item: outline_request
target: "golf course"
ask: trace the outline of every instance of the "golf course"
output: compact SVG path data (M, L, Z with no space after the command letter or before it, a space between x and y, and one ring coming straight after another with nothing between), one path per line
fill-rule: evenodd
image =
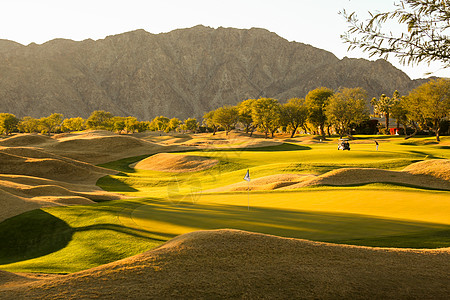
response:
M335 250L357 252L370 264L389 264L390 259L371 263L372 255L416 255L414 259L438 259L428 271L443 279L448 268L450 240L450 138L444 136L439 144L431 137L418 137L405 140L398 136L360 136L351 142L351 151L337 150L337 137L322 140L312 136L273 139L251 138L240 133L224 134L137 134L118 137L100 130L37 140L35 135L17 135L0 141L0 152L20 158L37 170L51 159L66 162L53 170L78 166L71 178L58 180L57 176L38 179L60 190L59 194L31 194L32 184L39 176L32 172L18 174L11 170L10 175L2 175L2 192L17 198L17 202L9 202L11 214L4 216L0 226L0 269L10 285L4 292L35 284L56 286L58 280L78 274L97 274L112 264L136 262L145 253L152 256L155 251L182 251L172 244L186 236L192 245L203 245L201 240L196 243L194 232L212 232L209 243L228 234L239 239L248 234L255 234L269 244L277 237L275 244L285 238ZM219 264L221 260L213 251L207 254ZM86 202L63 203L69 199L86 199ZM29 274L48 274L42 280ZM396 266L408 274L410 266ZM250 182L243 179L248 169ZM13 273L28 274L12 278ZM378 152L375 147L375 138L379 144ZM152 270L157 273L157 263ZM18 211L11 209L16 204Z

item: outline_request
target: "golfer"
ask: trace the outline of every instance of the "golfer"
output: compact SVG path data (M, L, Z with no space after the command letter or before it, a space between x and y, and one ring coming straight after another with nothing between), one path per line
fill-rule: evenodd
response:
M376 151L378 151L378 147L379 145L377 141L376 140L374 141L376 145Z

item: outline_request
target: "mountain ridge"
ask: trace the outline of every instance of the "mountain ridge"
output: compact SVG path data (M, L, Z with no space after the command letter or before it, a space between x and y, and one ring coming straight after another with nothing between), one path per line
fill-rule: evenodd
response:
M269 97L276 98L283 102L292 97L304 97L308 91L320 86L332 88L361 86L368 91L369 98L384 93L390 95L397 89L403 94L417 86L419 81L410 79L405 73L383 60L372 61L348 58L338 59L333 53L302 43L290 42L274 33L262 28L240 29L220 27L216 29L199 25L191 28L178 29L165 33L153 34L141 29L110 36L97 40L88 39L81 41L55 39L39 45L32 43L26 46L12 41L0 40L0 103L4 111L20 116L42 117L58 111L68 117L80 116L87 117L93 110L105 110L121 116L132 115L144 120L160 115L183 118L201 116L208 111L224 105L233 105L248 98Z

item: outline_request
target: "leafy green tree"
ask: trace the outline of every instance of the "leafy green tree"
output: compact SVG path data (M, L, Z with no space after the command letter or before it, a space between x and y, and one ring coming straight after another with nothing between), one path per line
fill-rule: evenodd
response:
M136 117L129 116L124 119L125 126L124 128L127 133L131 132L132 133L133 133L138 130L139 126L139 122Z
M252 107L252 117L255 123L261 131L265 133L265 136L267 139L269 131L273 136L276 130L280 125L280 105L276 99L268 98L261 98L256 100Z
M280 112L281 124L291 130L291 138L293 138L298 128L304 126L308 118L308 108L305 103L305 99L296 98L292 98L286 103L280 106Z
M158 116L154 118L151 123L151 128L152 128L156 131L166 131L169 125L170 119L166 117L162 116Z
M17 125L18 125L20 120L14 115L9 113L0 113L0 132L6 134L4 135L8 135L17 129Z
M390 116L393 106L394 106L397 99L394 97L391 98L386 96L385 94L382 94L379 99L373 98L370 102L374 109L375 114L383 115L385 118L385 126L386 130L389 130L389 122ZM395 97L395 92L394 95Z
M348 44L350 49L358 47L364 51L369 52L371 56L377 55L386 57L390 54L395 55L401 62L411 64L417 63L422 61L429 62L435 61L443 63L445 67L450 67L450 39L448 32L450 25L449 0L400 0L396 5L396 9L386 12L370 13L371 18L365 21L360 21L354 12L349 14L344 9L341 13L347 20L350 25L350 30L340 37ZM398 33L383 29L382 24L395 20L400 24L404 24L404 30Z
M343 88L333 95L330 99L326 111L327 117L334 126L337 132L340 135L341 139L345 133L351 136L351 129L365 120L369 119L369 112L366 103L367 94L365 90L361 88Z
M121 132L125 130L126 124L125 125L126 119L125 117L115 116L111 118L110 122L112 123L112 127L114 131L120 134Z
M253 106L256 101L256 99L247 99L238 104L239 121L244 125L245 129L245 133L249 133L250 131L250 136L252 136L255 126L252 113L253 111Z
M184 121L184 122L186 130L188 130L195 133L197 130L199 125L196 119L194 118L189 118Z
M74 131L80 131L85 129L84 123L85 125L85 121L84 119L80 117L75 117L77 118L68 118L64 119L62 125L62 129L64 132L69 131L69 132Z
M26 116L19 122L18 127L19 131L21 132L30 133L34 133L39 132L39 120L35 118L33 118L29 116Z
M324 87L320 87L311 91L306 95L305 99L306 105L309 110L309 115L308 119L311 124L318 129L320 135L325 136L324 128L327 121L327 116L325 112L326 108L329 102L329 98L334 94L334 91L328 88Z
M225 130L226 134L227 135L235 126L238 121L239 117L238 112L238 108L235 106L224 106L215 110L213 117L213 119L214 123L221 127Z
M435 133L437 141L440 141L439 133L441 121L442 121L450 116L450 80L446 79L439 79L435 80L432 80L422 85L411 91L407 98L407 100L409 115L412 120L421 124L431 123L431 128Z
M406 101L404 96L400 97L397 91L397 96L395 92L393 97L397 100L393 104L391 111L391 116L396 119L397 123L402 125L404 129L404 134L407 135L407 127L410 122L409 123L408 114L408 110L406 106Z
M176 131L179 126L181 123L181 121L177 118L174 118L170 119L168 126L168 132L172 131Z
M64 119L62 114L56 113L54 113L50 115L50 116L39 119L40 127L42 128L42 132L48 134L49 136L52 132L56 132L62 126L63 120Z
M86 127L89 129L97 129L110 130L114 130L113 115L112 113L100 110L96 110L98 111L95 111L90 115L86 121Z
M203 115L203 121L206 126L213 129L213 135L215 135L218 128L218 124L216 124L214 119L214 115L216 111L214 110L208 112Z

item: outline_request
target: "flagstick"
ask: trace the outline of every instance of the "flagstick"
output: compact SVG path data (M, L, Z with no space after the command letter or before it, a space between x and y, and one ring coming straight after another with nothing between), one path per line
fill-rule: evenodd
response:
M248 181L248 212L249 210L249 193L250 181Z

